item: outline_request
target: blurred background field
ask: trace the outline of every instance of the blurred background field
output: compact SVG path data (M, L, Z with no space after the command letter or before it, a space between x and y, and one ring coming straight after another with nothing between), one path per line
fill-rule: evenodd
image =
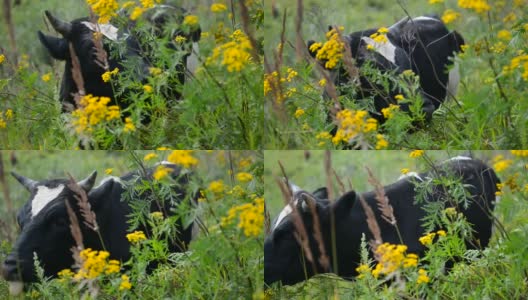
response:
M169 254L164 259L167 263L161 264L156 271L149 274L137 274L127 268L121 272L130 276L133 289L127 294L120 292L113 297L140 299L159 299L171 297L212 299L216 297L224 299L250 298L261 293L263 273L263 255L262 251L263 235L263 202L261 213L255 199L263 196L262 173L263 162L262 153L254 151L191 151L190 155L196 159L196 165L189 167L193 172L188 191L203 192L200 202L186 213L200 218L204 225L197 238L191 242L189 251L184 255ZM19 233L15 218L17 212L30 198L29 192L8 173L12 171L35 180L67 178L66 171L78 180L85 178L95 169L98 173L96 185L107 176L120 176L140 168L140 164L146 167L154 167L156 163L168 160L173 151L0 151L1 166L0 171L0 264L10 252ZM80 299L86 289L72 283L65 285L55 279L29 288L24 297L42 299ZM255 228L251 235L246 235L244 226L239 226L241 215L246 209L259 211L260 217L252 218ZM99 284L106 297L117 291L110 292L111 281L99 278ZM9 299L6 282L0 277L0 299ZM145 257L135 256L131 259L140 266ZM221 221L229 215L231 222ZM243 178L238 178L240 173L244 174Z

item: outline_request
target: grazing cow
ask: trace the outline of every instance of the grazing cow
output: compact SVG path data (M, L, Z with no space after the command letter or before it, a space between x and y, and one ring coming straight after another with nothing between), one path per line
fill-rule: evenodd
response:
M151 65L150 60L154 58L154 51L149 44L143 45L137 37L143 33L135 33L134 23L127 24L126 30L119 30L111 24L94 24L87 18L82 18L67 22L60 20L49 12L45 11L46 16L52 26L63 37L53 37L38 31L38 37L53 58L65 61L65 67L60 89L60 100L63 105L63 111L68 111L77 107L73 96L78 90L72 72L72 59L70 46L78 58L84 83L84 90L86 94L109 97L123 109L129 105L130 99L126 99L126 92L117 99L114 93L116 87L102 79L102 75L105 71L101 63L97 60L98 56L93 38L96 29L103 33L103 45L108 57L108 71L114 70L117 66L123 72L132 62L136 64L135 70L130 70L134 80L144 83ZM170 38L167 42L166 47L174 52L175 61L170 63L174 65L174 72L169 79L166 96L168 100L178 100L182 97L178 85L184 84L186 64L190 54L190 42L196 43L200 38L201 31L199 27L191 30L183 30L180 26L183 20L184 10L173 6L165 5L157 5L145 14L152 28L152 33L159 38L163 37L164 32L170 32ZM184 36L187 42L176 45L173 39L177 36ZM177 52L183 51L183 55Z
M362 235L366 235L367 239L372 239L372 235L368 229L365 212L359 200L360 195L373 210L380 229L383 242L394 244L401 244L395 228L381 218L374 192L358 194L353 190L341 195L334 203L328 200L326 188L320 188L312 195L316 200L302 195L307 193L298 189L293 189L295 201L291 202L297 209L308 233L309 246L313 255L314 265L308 262L294 236L296 232L291 207L287 205L272 225L271 233L266 237L264 248L264 278L267 285L277 282L287 285L298 283L316 274L331 271L323 269L318 260L320 252L313 233L314 219L308 204L310 200L315 205L324 242L325 251L330 257L330 261L337 261L337 275L347 278L357 275L356 269L360 261L360 243ZM494 171L481 161L465 157L456 157L437 166L431 171L405 177L390 185L383 187L393 209L397 224L408 253L414 253L420 256L424 254L425 248L418 240L424 234L423 219L426 215L423 205L428 202L443 202L445 207L454 207L463 214L474 230L472 239L467 241L468 248L487 247L491 236L492 226L491 215L495 202L496 185L499 181ZM433 183L432 179L448 175L459 177L466 192L466 200L470 201L468 207L451 203L445 187ZM425 195L425 201L416 203L417 194L416 185L424 181L434 186ZM331 212L335 218L335 258L332 254L332 239Z
M70 180L60 179L37 181L12 173L15 178L31 193L31 197L18 213L17 219L21 232L13 248L1 267L3 277L13 286L12 293L21 292L21 282L33 282L37 280L34 267L33 252L37 255L46 276L57 276L57 272L67 268L71 268L74 263L71 250L75 243L69 228L70 223L65 202L67 201L77 215L83 237L84 247L99 250L104 249L109 252L111 258L124 262L130 258L130 244L126 238L129 228L128 220L132 214L131 202L148 201L151 211L161 211L164 216L177 214L177 208L186 198L186 186L189 180L188 175L180 174L180 169L176 165L163 162L165 166L172 169L171 175L175 180L170 195L161 200L150 192L139 192L133 189L145 180L152 180L153 169L147 169L146 174L136 171L121 177L109 177L103 180L98 187L93 188L97 173L93 173L85 179L77 183L86 192L91 209L95 214L101 238L85 224L74 192L69 188ZM177 235L168 237L170 252L181 252L186 250L193 231L192 224L185 227L183 217L176 222ZM143 230L148 237L150 232L148 227L141 227L137 230Z
M404 94L393 80L388 80L388 92L380 82L361 70L367 65L382 72L382 74L400 74L406 70L412 70L419 78L420 88L418 92L423 102L422 108L426 122L431 119L433 113L449 95L455 96L459 80L458 65L452 63L454 54L461 51L465 40L455 31L450 32L438 17L432 17L420 16L412 19L408 17L404 18L388 28L386 43L377 42L370 36L377 32L379 28L360 31L343 36L344 40L348 45L360 71L358 99L374 98L374 107L371 111L371 116L382 123L386 120L381 113L382 109L387 107L391 104L398 104L394 97L398 94ZM330 74L337 87L349 84L349 78L342 66ZM400 103L401 111L409 111L408 103ZM315 57L318 51L310 51L311 55ZM315 43L309 40L308 49Z

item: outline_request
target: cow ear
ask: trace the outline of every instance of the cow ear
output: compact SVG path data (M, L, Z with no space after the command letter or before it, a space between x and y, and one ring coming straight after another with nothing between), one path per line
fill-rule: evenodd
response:
M337 220L344 218L349 215L350 211L352 208L355 202L356 202L357 196L355 191L349 191L343 195L333 204L332 208L335 216Z
M64 60L67 58L69 50L68 48L68 44L67 40L63 38L59 38L43 34L41 31L38 31L38 37L41 42L46 48L52 57L59 60Z
M328 191L326 187L322 187L320 188L319 188L312 193L314 197L318 198L319 199L328 199Z
M462 48L463 45L465 45L465 42L462 36L456 31L452 31L450 35L450 41L452 50L458 52L463 51Z

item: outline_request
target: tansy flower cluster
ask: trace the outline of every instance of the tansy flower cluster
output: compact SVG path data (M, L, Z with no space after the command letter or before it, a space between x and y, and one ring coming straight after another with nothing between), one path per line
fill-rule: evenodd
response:
M381 45L387 43L388 41L388 39L386 35L389 31L386 27L381 27L374 33L370 35L370 36L377 45ZM367 44L367 49L372 50L374 50L375 47L374 46L369 44L368 46Z
M410 152L409 155L410 158L415 158L423 156L423 154L426 152L423 150L414 150Z
M372 275L377 278L381 275L388 275L402 268L406 268L415 267L418 265L418 255L411 253L406 255L407 246L403 245L396 245L388 243L383 243L376 248L374 253L376 258L378 262L376 266L372 271ZM361 273L365 273L368 269L364 267L360 266L356 270Z
M451 9L447 9L443 14L441 18L442 20L445 24L448 24L453 22L461 16L460 13L457 12Z
M493 163L493 169L497 172L501 172L505 170L510 167L510 166L513 162L513 160L504 158L504 156L502 155L498 155L494 157L492 161Z
M394 112L399 110L400 108L400 106L398 105L391 104L387 107L382 109L381 111L384 117L384 118L389 119L393 117L394 116ZM402 95L397 95L400 96Z
M440 230L438 231L429 233L419 238L419 242L425 246L428 246L432 244L435 237L437 234L439 237L443 237L446 236L446 232L444 230Z
M522 74L522 78L526 81L528 81L528 55L526 54L521 54L517 56L513 58L512 57L510 64L503 67L503 74L506 75L513 73L513 71L517 69L518 69L521 65L524 70Z
M252 203L248 203L237 206L232 207L228 212L228 216L221 219L221 226L225 227L231 224L235 220L238 214L239 220L237 227L243 230L244 235L248 237L255 237L259 235L262 231L264 222L264 198L260 197L256 197Z
M226 187L224 184L223 180L217 180L211 182L208 187L207 190L213 193L217 198L221 197L224 192L226 188Z
M236 176L237 180L241 182L248 182L252 180L253 180L253 175L249 173L245 172L238 172Z
M163 0L140 0L140 5L139 3L136 7L136 2L134 1L128 1L124 3L123 2L122 9L126 9L130 7L134 7L130 15L130 19L133 21L137 20L147 9L154 7L155 3L153 2L159 3L163 2L161 1Z
M251 58L250 51L252 47L248 37L240 30L235 30L230 36L230 41L215 47L211 56L206 59L206 64L211 64L217 61L221 56L221 64L227 67L228 72L239 72L244 69L247 65L251 63Z
M175 164L180 165L186 168L189 168L197 165L199 161L194 157L192 156L193 152L193 150L173 150L167 159L170 162Z
M141 231L136 231L132 233L126 235L127 240L131 243L137 243L141 241L146 240L146 238L145 234Z
M528 157L528 150L510 150L511 154L516 156L523 157Z
M41 79L45 82L47 82L51 80L51 72L49 72L41 76Z
M73 118L73 124L77 133L89 132L93 131L93 127L103 121L109 121L120 118L120 111L117 105L107 106L111 99L107 97L95 97L89 94L83 97L80 101L80 108L76 109L72 114Z
M13 117L13 111L12 109L8 109L4 112L0 111L0 129L6 128L7 126L7 121L11 120Z
M377 130L378 126L377 120L369 117L368 112L363 110L353 110L345 109L337 113L336 118L338 129L335 135L332 139L332 142L336 145L340 143L340 142L351 143L352 140L362 134L372 132Z
M462 8L470 9L475 11L478 13L483 13L489 11L491 8L487 2L486 0L458 0L458 6Z
M87 0L87 2L90 6L94 13L99 16L98 22L103 24L109 22L111 18L117 15L116 12L119 8L119 5L116 0Z
M163 165L158 165L155 170L152 176L156 180L160 180L164 178L168 175L173 171L173 169L165 166Z
M225 11L227 10L227 6L225 4L219 3L213 3L210 8L211 12L220 12Z
M77 273L74 274L70 269L64 269L58 273L59 278L63 281L67 279L73 278L75 281L79 281L83 279L94 279L101 275L108 275L120 272L120 262L116 260L108 260L110 254L106 251L97 251L89 248L81 251L79 257L81 262L81 266Z
M316 57L317 59L325 62L325 68L332 69L336 67L338 63L342 60L345 47L344 48L344 44L335 28L334 28L327 32L326 35L327 40L324 44L322 43L315 43L310 46L309 51L312 53L316 53ZM340 26L339 30L341 31L345 28L341 27Z
M106 71L106 72L102 74L102 79L105 83L106 82L110 81L111 77L112 76L116 76L120 69L116 68L114 70L110 71Z
M294 78L298 76L298 72L291 68L287 68L287 75L281 78L279 72L275 71L271 73L264 75L264 88L263 88L265 96L273 90L277 103L283 102L286 98L290 97L297 91L295 87L288 88L285 93L281 92L282 88L281 84L286 83L292 82Z

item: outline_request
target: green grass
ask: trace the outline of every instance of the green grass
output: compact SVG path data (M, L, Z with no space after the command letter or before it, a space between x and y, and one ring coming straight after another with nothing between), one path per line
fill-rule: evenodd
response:
M303 1L301 32L304 42L311 40L323 42L329 25L344 26L343 34L365 29L391 25L405 16L407 12L412 16L417 16L435 13L441 17L446 9L453 9L461 15L457 20L447 25L450 30L455 30L462 34L468 47L466 52L457 58L460 65L461 81L457 96L458 102L449 100L434 114L432 122L425 127L411 130L407 114L397 114L374 133L365 134L365 148L376 148L376 133L382 134L389 144L387 149L526 149L528 140L526 114L528 108L524 99L528 98L527 79L522 77L525 70L521 65L510 74L502 72L503 68L528 50L526 26L527 6L521 1L498 1L487 1L491 6L489 13L478 14L473 10L458 7L456 0L448 0L440 4L431 5L426 1L387 1L365 0L350 2L340 0L329 3L318 0ZM266 38L265 53L268 63L267 74L277 70L283 79L288 77L289 67L299 74L290 81L280 83L280 91L275 87L266 95L266 124L265 149L341 149L347 146L345 142L335 144L328 139L316 137L320 133L329 131L335 125L327 120L327 112L333 101L321 99L323 88L317 84L324 76L304 55L305 48L298 51L296 30L297 2L277 2L279 16L275 19L271 14L271 6L266 7L266 20L264 29ZM346 93L338 97L343 109L365 109ZM278 49L283 29L285 38L281 61L277 65ZM511 32L511 38L499 38L499 33L502 29ZM304 115L296 118L295 113L298 108L304 110ZM502 21L511 14L515 14L515 20ZM284 29L282 25L282 16L286 17ZM300 58L297 53L303 54Z
M525 245L528 207L528 177L525 171L528 164L528 158L515 156L506 151L473 151L472 155L483 160L499 171L494 159L511 160L509 167L497 173L502 183L505 183L501 200L495 209L494 214L505 228L508 237L501 236L495 228L489 247L482 252L466 252L456 235L450 235L440 243L435 243L426 253L428 261L420 261L418 268L425 268L431 280L427 285L416 285L417 269L402 271L403 284L367 276L361 280L345 281L332 274L318 275L305 282L286 287L275 286L265 293L272 299L278 298L285 299L325 299L338 297L342 299L396 299L405 298L456 299L462 296L469 299L513 299L522 298L528 290L524 276L528 270L528 250ZM350 181L355 191L364 192L374 190L367 180L366 167L370 168L377 179L384 185L395 182L404 168L419 172L429 170L429 161L437 163L453 156L467 154L461 151L438 151L428 150L421 158L410 158L408 151L331 151L332 166L345 185ZM276 181L283 175L277 162L281 160L289 180L310 192L318 188L326 185L326 174L324 170L324 151L309 151L308 159L305 151L265 151L265 166L264 171L266 206L273 221L284 206L284 200ZM458 262L450 273L443 272L440 267L455 251L461 251L468 261ZM446 224L454 231L464 223L458 220ZM336 180L332 178L333 186L337 188Z
M262 153L250 151L197 151L192 154L199 160L189 186L190 190L202 190L207 200L201 200L199 208L181 208L183 214L198 215L202 220L205 227L192 242L187 253L173 254L164 252L165 242L161 239L153 238L133 247L133 258L127 263L130 268L121 270L119 274L99 276L95 281L100 291L99 298L146 299L176 298L181 299L247 299L261 294L263 275L263 237L262 226L258 226L258 235L248 237L239 226L241 209L236 211L232 221L221 225L223 218L227 217L229 211L244 205L253 207L254 199L263 195L262 174ZM122 152L93 151L2 151L0 157L3 161L7 185L2 185L2 189L8 188L13 210L8 210L5 199L0 204L0 262L5 259L19 233L14 221L15 213L29 198L28 192L7 173L13 171L36 180L65 177L68 171L77 179L83 178L96 169L99 174L96 184L105 177L105 170L112 169L112 175L119 176L138 168L137 158L148 167L159 161L166 160L171 152L167 151L157 151L158 158L147 162L142 160L147 151ZM92 290L77 283L46 279L30 287L24 294L24 298L53 299L78 299ZM129 276L133 288L129 291L118 291L122 273ZM225 190L218 194L211 193L209 183L221 179ZM6 282L0 278L0 299L19 299L8 296ZM156 270L147 275L144 268L150 260L157 260L161 262ZM254 176L248 183L239 181L236 175L240 172L248 172ZM156 226L160 231L171 230L171 219L167 218ZM236 185L236 193L230 193ZM134 219L139 212L133 212Z
M127 79L123 70L111 82L131 89L131 93L125 100L132 104L122 115L131 115L131 121L137 130L130 132L124 130L125 120L101 121L95 124L92 132L86 130L76 131L75 118L70 114L62 114L59 100L59 88L64 67L62 62L53 60L37 38L38 29L49 35L57 35L44 21L44 10L49 10L63 20L71 20L89 15L88 6L85 1L70 1L66 3L54 0L43 2L22 1L21 5L12 9L17 45L16 51L11 47L7 34L0 36L0 54L4 54L6 58L0 65L0 128L0 149L76 149L82 141L84 146L99 149L154 149L161 146L184 149L260 149L263 134L262 93L262 69L258 47L262 48L262 1L253 1L248 8L250 20L247 26L256 41L254 56L246 62L240 71L229 71L223 63L223 55L212 58L214 51L232 40L231 35L237 30L242 30L243 24L238 2L228 6L226 11L214 13L210 11L210 1L177 1L177 3L198 17L203 34L199 44L200 51L194 76L183 85L165 82L173 71L162 67L163 75L150 76L148 83L154 88L152 93L145 92L142 83ZM179 54L161 49L162 41L157 41L147 34L145 38L156 51L152 61L153 66L172 65ZM183 100L175 103L168 100L162 90L167 88L183 90ZM140 119L146 114L150 114L152 121L148 124L141 124ZM139 19L138 30L146 29L147 25L144 20ZM41 77L48 73L52 79L46 82ZM4 114L9 110L13 112L12 118ZM242 42L238 40L233 45L240 46ZM126 1L118 1L121 5ZM231 49L232 45L223 49Z

